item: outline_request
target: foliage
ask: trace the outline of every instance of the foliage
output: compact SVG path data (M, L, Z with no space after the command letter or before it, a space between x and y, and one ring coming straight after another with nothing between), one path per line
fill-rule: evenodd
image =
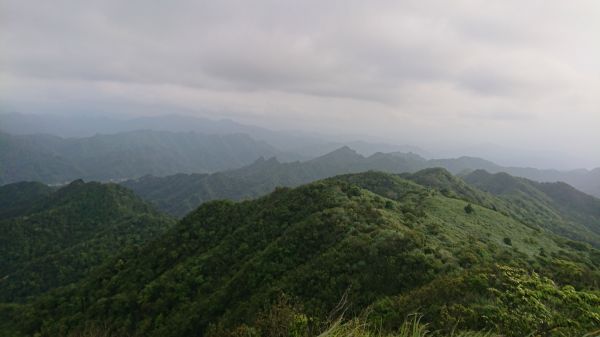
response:
M418 308L422 309L426 319L431 322L432 328L450 331L455 328L481 330L487 329L501 332L508 336L580 336L600 326L600 297L597 293L577 290L571 286L559 286L551 280L520 268L497 265L490 268L480 268L458 275L439 278L427 285L398 297L385 299L374 305L373 311L387 329L394 329L400 317Z
M18 212L18 216L0 219L0 229L3 233L0 237L0 301L22 301L30 296L37 295L53 288L75 282L118 252L127 247L142 244L164 232L172 223L171 219L159 214L129 191L117 185L108 185L75 181L69 185L52 193L38 184L20 184L0 187L0 195L9 194L18 191L22 194L28 191L33 195L28 205ZM18 193L16 199L23 199Z
M467 214L471 214L474 210L473 206L470 203L466 205L464 209Z
M267 194L279 186L296 186L316 180L345 173L359 172L371 169L393 172L413 172L421 166L410 164L404 156L377 154L367 158L361 156L349 149L341 149L330 154L307 162L281 163L275 159L259 160L252 165L240 169L212 174L182 174L166 177L147 177L122 183L143 198L152 202L160 209L176 216L183 216L205 202L218 199L242 200ZM517 220L535 230L547 229L556 234L580 241L585 241L600 248L600 200L580 192L565 184L559 183L538 183L525 179L512 177L502 173L493 175L483 171L476 171L464 177L465 181L440 168L431 168L411 174L407 173L399 175L404 181L409 180L432 193L438 193L450 198L460 199L470 204L487 208ZM382 197L394 199L393 192ZM449 164L446 162L435 162L439 164Z
M0 187L0 220L3 219L14 217L24 214L32 210L32 208L50 195L53 189L41 183L35 182L21 182Z
M545 319L555 322L575 322L566 331L584 332L594 321L599 261L595 248L570 243L547 231L524 224L510 213L494 210L487 202L495 202L501 210L505 206L500 199L468 186L438 170L420 174L421 180L374 172L344 175L292 189L282 188L260 199L236 203L229 201L209 201L187 216L160 238L147 244L129 249L90 274L75 286L59 289L20 309L19 328L24 334L46 336L66 335L72 331L80 331L88 324L103 324L119 335L173 337L212 333L216 336L233 331L238 335L296 333L306 327L312 336L323 330L343 293L347 299L346 314L350 321L374 303L375 313L382 318L383 333L397 333L408 315L423 310L423 321L432 332L487 331L516 335L515 329L523 329L511 321L529 310L544 310L530 314L536 330ZM281 293L286 293L295 305L288 309L276 309ZM465 199L479 197L486 206L470 200L477 212L469 214L464 211ZM522 303L507 296L519 289L525 289L526 301ZM443 193L435 187L438 177L449 193ZM502 243L510 234L512 247ZM512 283L510 273L515 273L518 283ZM563 297L568 300L564 306L556 302ZM500 267L486 269L496 262ZM512 316L513 303L518 310ZM577 312L575 303L583 304ZM580 322L575 315L584 315Z
M546 228L557 234L581 241L586 241L600 248L600 200L585 194L564 183L539 183L526 179L514 177L504 173L491 174L480 169L465 176L466 182L478 188L489 192L502 199L503 211L518 219L522 222L533 227Z

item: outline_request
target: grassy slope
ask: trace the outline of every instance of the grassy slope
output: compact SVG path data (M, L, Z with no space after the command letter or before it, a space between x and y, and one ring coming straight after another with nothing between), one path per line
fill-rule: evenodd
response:
M464 177L466 181L476 187L490 192L505 201L511 212L523 222L549 229L555 233L575 239L588 242L600 248L600 200L583 193L564 183L538 183L522 178L513 177L504 173L491 174L484 171L476 171Z

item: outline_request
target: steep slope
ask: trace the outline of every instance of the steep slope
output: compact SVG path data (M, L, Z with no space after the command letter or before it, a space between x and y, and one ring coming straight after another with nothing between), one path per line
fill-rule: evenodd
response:
M48 183L61 183L79 178L93 180L103 180L134 178L149 174L164 175L179 173L208 172L237 168L249 164L261 156L285 155L264 142L258 142L242 134L226 135L207 135L192 133L177 133L153 131L133 131L111 135L98 135L86 138L62 138L43 135L15 136L0 132L0 180L3 184L27 180L33 180Z
M465 181L474 186L498 196L509 203L515 214L521 218L523 222L536 224L551 230L555 233L579 240L589 242L600 247L600 200L579 191L564 183L540 183L521 178L514 177L504 173L491 174L481 169L464 176Z
M17 301L78 280L109 257L130 245L141 244L163 232L173 223L171 219L156 212L147 204L139 199L130 191L117 185L105 185L97 183L88 183L78 180L50 194L48 187L35 183L22 183L0 187L0 196L12 194L21 202L22 194L30 190L32 196L17 213L14 208L9 208L13 216L0 219L0 302Z
M584 224L590 231L600 234L600 199L593 197L582 192L565 183L534 183L532 184L536 187L552 200L557 209L567 218L575 220L576 222Z
M563 239L541 229L534 229L509 216L469 200L445 196L440 190L388 174L370 172L336 177L294 189L281 188L260 199L238 203L219 201L206 203L187 217L160 239L124 254L76 286L58 291L27 308L23 316L15 316L26 334L40 332L42 336L63 335L91 323L105 324L119 333L137 336L191 336L256 322L262 310L284 293L301 306L303 314L316 326L335 308L342 296L347 302L346 314L355 315L371 304L424 287L439 278L494 263L512 264L537 271L561 284L572 283L585 298L583 310L594 311L594 301L600 301L594 294L583 293L582 289L598 286L600 254L587 246L574 248ZM466 329L495 329L484 317L473 312L474 319L460 325ZM578 320L572 312L558 308L550 308L557 316ZM571 265L578 273L561 273L560 263ZM586 331L594 321L582 321L577 331ZM479 294L462 294L477 301ZM460 191L462 186L448 186L451 191ZM503 202L480 191L492 201ZM465 207L469 202L474 203L468 213Z

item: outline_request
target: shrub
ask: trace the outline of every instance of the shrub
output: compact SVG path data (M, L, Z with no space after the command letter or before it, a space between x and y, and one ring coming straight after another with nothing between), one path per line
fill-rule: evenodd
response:
M474 209L470 203L464 208L464 209L467 214L471 214L474 210Z

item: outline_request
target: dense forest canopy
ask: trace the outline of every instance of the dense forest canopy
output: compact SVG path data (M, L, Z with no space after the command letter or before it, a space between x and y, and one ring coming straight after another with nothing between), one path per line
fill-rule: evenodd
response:
M88 183L78 180L60 189L54 190L40 183L18 183L0 187L0 231L0 302L20 302L60 286L64 286L77 281L118 252L128 247L140 245L161 234L175 222L169 217L159 213L128 190L117 185L94 183Z

